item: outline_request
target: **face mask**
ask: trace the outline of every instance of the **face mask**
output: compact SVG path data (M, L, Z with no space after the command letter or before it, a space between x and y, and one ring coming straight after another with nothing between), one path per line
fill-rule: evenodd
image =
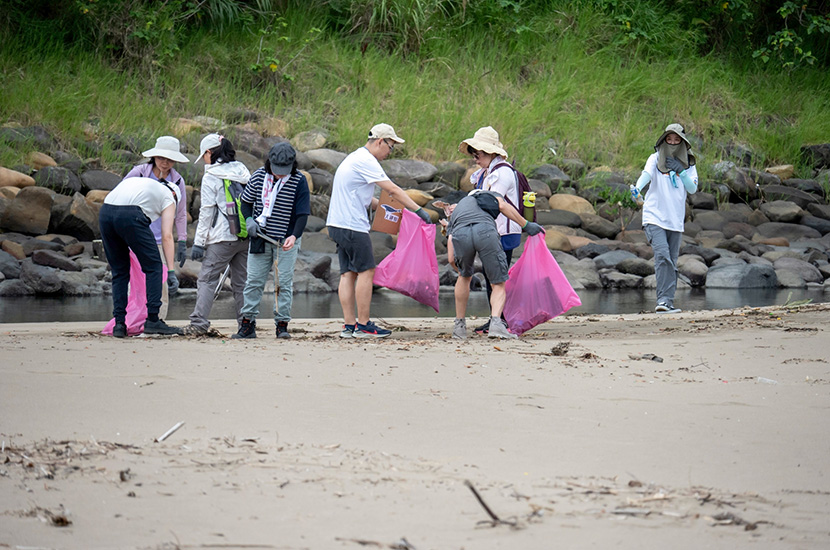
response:
M674 145L668 144L664 139L657 148L658 156L658 169L663 173L669 173L670 170L665 166L665 159L669 157L675 157L683 164L685 169L689 167L688 149L686 144L682 141L678 144Z

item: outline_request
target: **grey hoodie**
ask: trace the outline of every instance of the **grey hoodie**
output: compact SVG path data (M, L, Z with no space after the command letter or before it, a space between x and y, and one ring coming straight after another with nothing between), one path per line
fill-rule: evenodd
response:
M221 163L206 166L201 187L201 203L198 222L193 245L202 247L219 242L228 241L235 241L239 238L230 232L227 218L223 215L225 204L224 179L236 181L246 185L251 175L247 167L239 161L235 161L228 163ZM220 214L216 217L217 208Z

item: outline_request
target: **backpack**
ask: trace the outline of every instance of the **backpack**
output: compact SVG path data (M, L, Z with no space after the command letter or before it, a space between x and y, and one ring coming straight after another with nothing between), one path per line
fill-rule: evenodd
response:
M503 167L509 167L515 174L517 179L518 195L519 199L522 203L521 207L515 204L505 195L504 199L517 210L523 217L529 221L536 222L536 210L535 203L536 195L530 186L526 176L515 168L511 163L503 162L496 165L493 170ZM510 222L508 219L508 228Z
M225 210L219 209L228 220L230 233L240 238L247 238L248 234L246 225L246 221L241 210L241 196L244 190L244 185L238 182L223 178L225 195ZM216 219L214 217L214 225Z

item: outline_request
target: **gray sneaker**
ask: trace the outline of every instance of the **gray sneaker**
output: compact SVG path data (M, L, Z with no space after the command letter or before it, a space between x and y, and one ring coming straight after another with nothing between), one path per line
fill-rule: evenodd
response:
M466 339L467 337L466 320L457 318L454 322L454 328L452 334L452 339Z
M182 335L187 336L201 336L207 334L208 329L191 324L190 324L182 328Z
M518 335L509 332L503 320L499 318L491 317L488 335L489 338L514 339L518 339Z

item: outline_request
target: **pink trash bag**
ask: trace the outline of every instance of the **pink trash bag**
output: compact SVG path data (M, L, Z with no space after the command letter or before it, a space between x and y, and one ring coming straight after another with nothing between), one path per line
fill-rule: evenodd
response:
M424 223L416 214L403 209L403 216L395 250L377 265L373 281L375 285L387 287L430 307L439 312L439 277L435 246L436 225Z
M126 310L126 315L127 335L132 336L143 333L143 328L147 317L146 296L146 280L140 264L137 258L131 250L130 253L130 286L128 302ZM111 335L115 324L115 320L113 317L108 323L102 331L102 334ZM167 270L162 270L162 284L166 284L167 274Z
M527 238L521 258L509 269L509 279L506 283L506 299L504 314L510 331L518 335L565 312L573 307L581 305L581 301L547 247L543 233Z

